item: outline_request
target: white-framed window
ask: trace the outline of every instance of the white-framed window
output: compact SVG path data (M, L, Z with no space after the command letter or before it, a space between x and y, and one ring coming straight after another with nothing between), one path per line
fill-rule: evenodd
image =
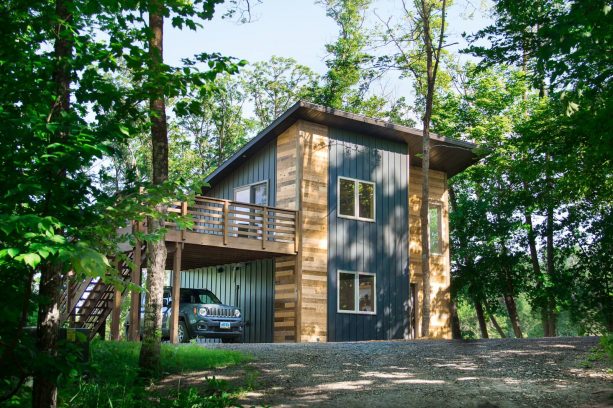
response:
M433 254L438 255L442 254L442 209L442 205L439 203L429 203L428 219L429 239L429 245L430 253Z
M338 189L337 193L338 197L338 217L354 219L365 221L375 221L375 183L371 182L343 177L338 177Z
M234 201L266 206L268 203L268 180L237 187L234 190Z
M337 312L342 313L367 314L376 314L376 276L374 273L360 272L355 272L338 270L337 275Z

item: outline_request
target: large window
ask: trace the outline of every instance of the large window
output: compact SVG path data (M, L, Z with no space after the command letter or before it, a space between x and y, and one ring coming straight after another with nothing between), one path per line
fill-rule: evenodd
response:
M376 314L376 277L373 273L357 272L338 271L338 312L343 313Z
M437 204L430 204L429 209L429 217L428 221L429 231L429 248L431 254L442 254L442 210L441 205Z
M375 217L375 184L371 182L339 177L338 182L338 213L340 217L369 221L374 221Z

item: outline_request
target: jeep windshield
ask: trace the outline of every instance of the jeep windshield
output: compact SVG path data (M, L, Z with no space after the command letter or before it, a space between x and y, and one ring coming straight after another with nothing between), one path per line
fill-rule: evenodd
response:
M180 289L180 303L203 304L221 304L221 302L211 291L203 289Z

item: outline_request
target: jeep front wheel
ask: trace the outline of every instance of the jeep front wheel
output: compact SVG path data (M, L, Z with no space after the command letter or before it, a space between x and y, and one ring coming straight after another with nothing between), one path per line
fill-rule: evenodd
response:
M185 323L183 321L179 321L178 328L178 342L181 343L188 343L190 339L187 330Z

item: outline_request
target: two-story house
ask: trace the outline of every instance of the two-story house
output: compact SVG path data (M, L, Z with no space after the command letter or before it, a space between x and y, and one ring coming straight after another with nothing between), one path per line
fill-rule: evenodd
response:
M421 296L420 213L422 131L299 101L206 178L209 185L203 192L206 196L298 211L300 236L295 254L183 272L183 286L209 287L244 308L248 323L245 340L287 342L398 339L415 337L419 329ZM450 337L449 294L450 271L447 179L469 166L476 159L471 144L432 135L430 183L430 224L432 292L431 334L437 337Z
M310 342L403 339L418 337L422 292L420 228L422 132L418 130L301 101L290 108L211 174L201 197L191 204L178 204L174 211L192 215L197 222L191 230L168 232L168 268L182 272L173 274L183 287L209 288L225 303L240 306L246 319L245 342ZM449 290L450 280L448 201L447 179L475 163L474 145L431 134L429 220L431 287L431 336L450 338Z

